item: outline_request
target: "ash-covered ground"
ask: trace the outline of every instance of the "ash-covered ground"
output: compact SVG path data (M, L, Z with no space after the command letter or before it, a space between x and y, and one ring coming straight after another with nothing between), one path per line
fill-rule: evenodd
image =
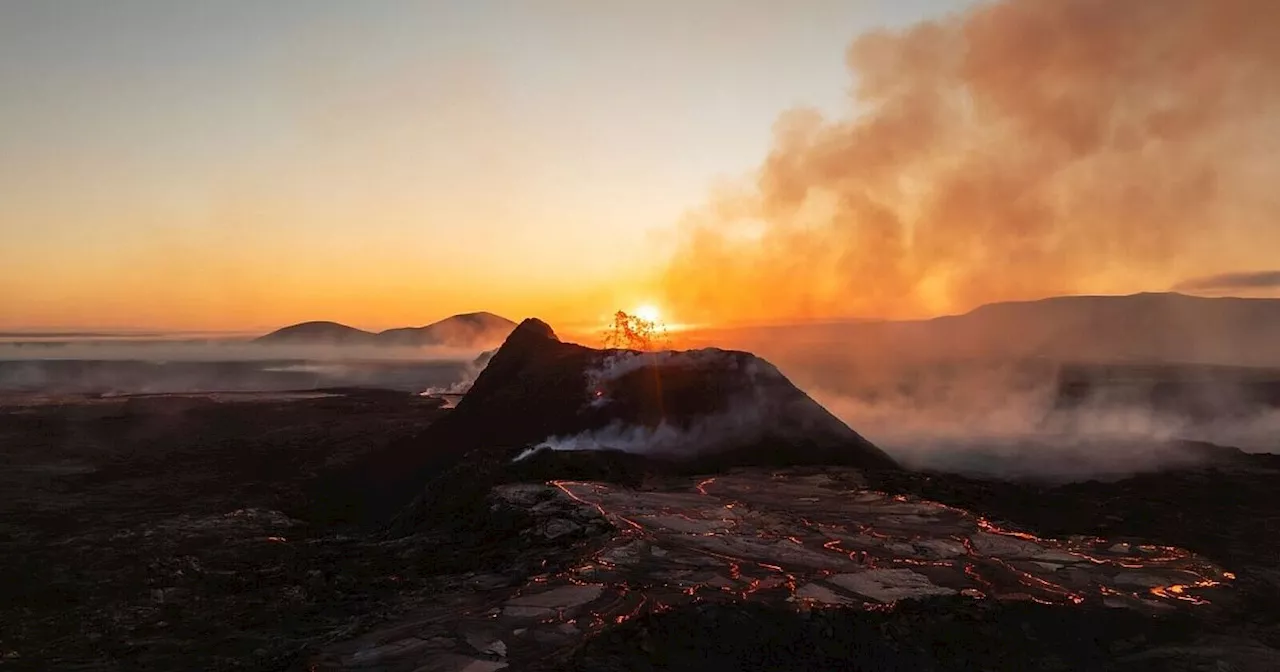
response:
M1185 445L1198 458L1104 481L996 480L905 469L793 386L775 368L742 352L654 357L561 344L544 325L527 323L517 330L458 404L402 392L332 388L297 393L6 397L0 418L0 669L500 670L773 669L930 670L1271 670L1280 668L1280 458L1202 443Z

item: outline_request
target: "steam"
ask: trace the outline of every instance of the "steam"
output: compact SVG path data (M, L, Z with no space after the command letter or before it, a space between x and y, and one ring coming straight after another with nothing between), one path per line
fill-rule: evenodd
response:
M0 361L41 361L64 360L105 361L225 362L301 360L312 361L453 361L475 358L477 349L449 347L415 347L302 344L276 345L229 340L190 341L146 340L124 341L108 340L69 342L0 342Z
M513 461L519 462L541 451L594 451L609 450L660 457L664 456L686 458L714 451L716 446L735 441L748 441L764 433L763 413L749 403L736 404L733 411L706 416L685 429L664 421L653 427L615 422L600 430L580 433L572 436L550 438L520 453Z
M1139 473L1196 465L1230 456L1231 451L1202 443L1259 452L1280 452L1280 409L1259 396L1259 383L1280 389L1280 373L1257 369L1176 365L1132 370L1117 364L1068 369L1050 360L948 359L944 353L930 359L903 358L882 350L874 357L841 349L830 339L808 342L783 329L742 331L759 353L778 363L788 378L845 423L909 468L939 470L982 477L1056 482L1120 478ZM654 426L612 423L602 429L549 438L519 454L517 462L542 451L612 450L635 454L686 458L711 453L717 444L757 440L780 409L769 407L760 395L745 394L734 400L729 412L702 417L683 427L664 422ZM719 349L679 352L645 353L618 352L607 355L586 377L593 408L608 407L610 383L647 364L725 367L738 363ZM766 378L783 374L762 360L750 358L757 370L749 373L757 391ZM1181 385L1174 400L1153 401L1153 392L1170 377ZM1082 393L1072 392L1075 379L1089 383Z
M1197 464L1227 454L1188 442L1203 442L1255 452L1280 452L1280 410L1233 397L1231 383L1205 385L1201 402L1219 404L1207 418L1196 418L1174 408L1159 408L1140 395L1105 387L1064 405L1056 371L1008 365L946 373L940 372L919 376L901 371L899 381L912 379L910 386L869 386L863 390L810 388L812 397L908 468L922 468L986 477L1063 481L1112 478ZM822 376L812 371L796 375L812 381Z
M678 351L668 350L652 352L625 350L611 352L604 357L598 366L586 372L588 394L592 394L609 383L646 366L663 367L669 366L682 367L713 366L728 370L735 370L738 366L738 359L726 355L725 351L715 348L706 348L694 350ZM752 359L746 364L752 368L747 372L751 380L756 380L760 375L768 373L758 366L758 360Z
M965 312L978 304L1079 293L1110 294L1169 287L1193 276L1227 292L1274 282L1272 274L1222 274L1225 270L1270 268L1280 244L1280 203L1272 187L1280 177L1280 4L1239 0L992 0L941 19L857 36L846 53L854 83L851 113L840 119L796 109L777 120L773 147L748 185L714 197L686 220L663 278L666 307L693 322L775 321L846 316L905 318ZM1222 395L1219 413L1202 419L1104 391L1062 405L1056 368L999 362L1052 355L1059 361L1129 358L1274 363L1273 347L1253 334L1271 332L1261 306L1237 306L1240 320L1204 325L1205 309L1161 311L1150 301L1142 313L1075 312L1048 307L1031 319L1002 319L1008 311L986 311L983 323L957 320L852 329L768 332L749 348L779 365L791 379L853 427L906 464L985 474L1074 480L1158 469L1204 459L1179 439L1196 439L1257 450L1279 450L1275 407L1235 397L1241 388L1230 381L1206 386L1206 395Z
M1085 292L1105 293L1171 286L1191 273L1268 264L1280 246L1280 200L1273 195L1280 130L1280 3L1241 0L1000 0L899 31L877 31L857 37L846 54L854 78L854 116L827 120L814 111L794 110L777 121L774 146L750 187L715 199L690 217L665 276L666 304L687 320L750 320L842 315L904 317L962 311L983 302Z
M126 342L87 340L76 342L0 343L0 392L76 394L93 393L137 394L230 391L271 391L313 389L327 387L363 387L415 391L473 377L476 351L454 348L300 345L269 345L239 341L195 341L135 340Z
M541 451L609 450L644 455L685 459L712 453L724 445L750 442L764 436L771 426L777 428L772 416L783 410L770 403L769 394L761 387L770 378L782 378L780 371L754 358L747 358L744 363L731 354L715 348L697 350L645 352L625 350L608 352L596 367L587 370L585 374L588 407L601 408L611 403L608 391L610 383L645 367L708 367L720 371L735 371L742 365L748 385L729 402L727 410L703 416L683 426L663 420L654 426L631 424L615 420L603 428L567 436L551 437L519 454L512 462L519 462Z
M460 379L446 386L438 386L430 387L419 394L422 396L449 395L464 395L469 391L480 374L488 364L496 350L491 350L483 353L478 357L465 363Z

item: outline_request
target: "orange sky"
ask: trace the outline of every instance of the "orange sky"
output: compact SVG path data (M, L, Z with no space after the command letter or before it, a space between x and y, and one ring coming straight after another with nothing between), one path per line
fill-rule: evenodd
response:
M764 0L648 3L610 8L574 1L440 3L304 1L207 3L137 0L115 3L18 1L0 5L0 175L0 329L44 326L254 330L307 319L332 319L368 328L423 324L459 311L488 310L516 318L534 313L556 322L591 321L645 294L637 279L661 266L662 237L717 179L746 172L767 148L769 125L780 109L801 102L838 108L845 79L840 55L849 36L874 24L911 20L935 8L927 0L889 9L823 0L786 14Z
M1166 21L1138 10L1087 15L1095 3L1005 1L971 14L962 0L772 2L767 0L666 1L620 6L564 0L517 3L184 2L135 0L113 4L19 0L0 5L0 199L0 329L51 327L257 331L304 320L329 319L369 329L422 324L459 312L487 310L515 319L537 315L557 325L595 325L616 309L656 301L672 322L750 322L858 316L915 316L960 310L985 301L1056 293L1162 290L1195 276L1270 269L1280 257L1276 171L1275 84L1246 74L1272 71L1276 41L1261 33L1183 34L1188 26L1268 26L1267 20L1237 21L1232 0L1185 11L1222 11L1224 20ZM1068 62L1038 61L1033 78L1008 64L1035 62L1016 45L1090 38L1052 29L1036 40L1006 41L1004 34L1033 34L1060 19L1097 27L1097 43ZM1065 108L1026 83L1051 80L1073 92L1071 114L1040 114ZM1129 82L1090 68L1089 52L1131 64ZM1180 62L1164 44L1216 54L1212 67ZM1106 40L1132 25L1149 26L1153 44ZM1088 144L1088 119L1105 121L1111 135L1099 148ZM1122 135L1133 114L1150 114L1132 137Z

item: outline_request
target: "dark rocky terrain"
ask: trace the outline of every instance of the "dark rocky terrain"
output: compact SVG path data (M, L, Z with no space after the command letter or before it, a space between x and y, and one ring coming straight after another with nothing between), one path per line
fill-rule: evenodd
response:
M1118 480L1051 485L982 480L904 470L749 355L719 352L709 359L641 359L559 343L542 324L514 333L455 409L416 394L343 389L290 394L202 394L129 397L10 395L0 407L0 576L18 579L0 582L0 669L495 670L499 669L1272 670L1280 664L1280 501L1274 493L1280 458L1203 445L1204 461ZM642 453L618 425L658 429L665 422L701 449L697 454ZM693 431L760 391L747 408L774 411L742 433ZM569 438L595 450L551 450ZM513 462L541 442L549 447Z

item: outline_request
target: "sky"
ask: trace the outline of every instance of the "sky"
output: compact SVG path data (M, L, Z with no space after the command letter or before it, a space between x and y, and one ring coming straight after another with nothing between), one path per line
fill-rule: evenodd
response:
M422 2L114 0L6 0L0 4L0 319L0 326L249 330L309 319L331 319L367 328L420 324L460 311L489 310L514 317L537 314L554 321L583 321L647 300L646 287L671 228L717 184L741 176L766 153L777 114L795 104L837 110L847 106L849 82L842 56L851 36L875 26L901 24L954 7L951 2L797 2L722 0L607 3L561 0Z
M1220 17L1198 15L1208 0L1180 0L1174 13L1149 0L1114 11L1098 0L1006 0L960 21L965 0L657 0L625 3L582 0L361 1L311 0L0 0L0 329L146 329L251 331L319 318L371 329L424 324L451 314L485 309L515 319L535 315L555 324L592 324L617 310L653 303L714 319L887 315L893 305L937 313L1033 291L1088 289L1139 291L1248 275L1255 287L1280 258L1276 197L1273 184L1275 121L1249 125L1278 100L1263 73L1276 55L1246 0L1224 0ZM1074 238L1046 228L1034 251L1024 240L1031 206L996 221L947 221L932 253L894 258L893 277L868 301L864 275L887 271L866 235L876 214L862 200L923 222L903 225L909 239L927 233L929 199L884 205L903 192L889 175L918 195L931 179L950 205L984 206L985 194L1024 190L1042 210L1056 198L1113 211L1071 211L1091 218ZM1073 92L1083 80L1038 53L1065 53L1073 63L1113 48L1131 68L1086 73L1104 86L1081 91L1127 113L1149 101L1150 125L1204 121L1191 142L1163 139L1070 157L1037 139L1081 138L1079 120L1029 120L1045 101L1019 99L1001 87ZM1170 58L1169 45L1199 44L1199 25L1230 28L1227 67L1205 65L1204 90L1226 81L1255 83L1266 95L1234 107L1180 112L1179 103L1228 98L1172 90L1198 72ZM874 138L915 133L913 105L948 87L963 91L924 116L952 156L929 154L930 137L875 148ZM766 232L737 247L742 228L705 227L706 213L750 201ZM975 157L987 140L1017 149L1008 156L1053 176L1033 185L1013 179L1025 166ZM1000 169L1000 184L978 186L937 171L942 164ZM1022 259L1018 273L1056 272L1035 283L977 271L991 258ZM1205 242L1191 235L1196 217L1225 214L1242 223ZM955 36L964 36L983 69L970 71L973 57L929 61ZM1230 157L1249 189L1219 190L1218 155ZM1087 262L1086 238L1106 247L1105 264L1056 264L1064 250ZM829 120L788 136L798 108ZM1063 109L1117 123L1109 109L1068 102ZM1164 220L1177 220L1182 248L1160 245ZM1058 76L1019 80L1018 63L1032 62ZM779 188L800 180L814 197L796 201ZM1136 234L1106 234L1120 215L1135 223ZM1007 250L981 246L1006 224ZM743 288L726 309L723 276ZM1121 255L1141 245L1170 248L1158 255ZM813 226L814 199L834 202ZM1131 218L1142 199L1164 204ZM911 163L869 166L888 155ZM1127 185L1121 175L1141 174L1143 184ZM1107 34L1145 36L1106 43ZM983 250L958 259L959 248Z

